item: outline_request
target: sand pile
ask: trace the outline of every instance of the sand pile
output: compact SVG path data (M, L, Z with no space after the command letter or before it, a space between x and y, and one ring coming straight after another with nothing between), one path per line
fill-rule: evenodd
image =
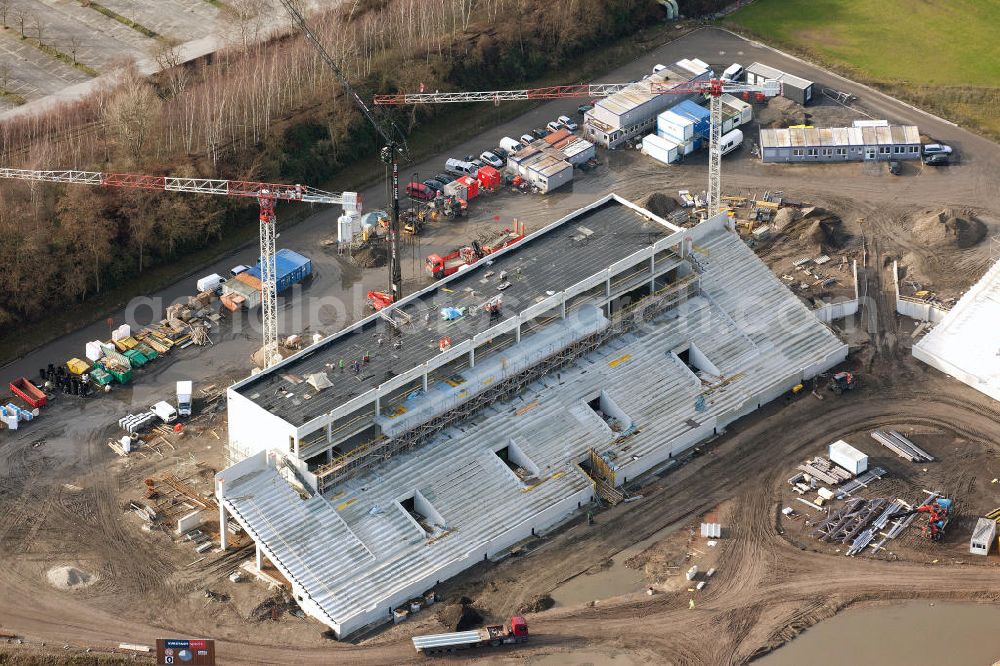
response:
M928 212L916 219L913 224L912 229L915 239L930 245L942 245L949 248L966 249L973 247L983 241L987 233L987 226L969 211L962 211L951 209L946 209L935 213Z
M660 217L665 217L676 209L678 205L677 201L673 198L660 192L653 192L638 204L647 210Z
M758 113L758 119L762 128L784 128L805 123L803 107L791 100L784 97L776 97L769 100L766 106Z
M47 573L48 582L59 590L69 590L85 588L95 583L98 579L98 575L93 575L71 566L62 566L52 568Z

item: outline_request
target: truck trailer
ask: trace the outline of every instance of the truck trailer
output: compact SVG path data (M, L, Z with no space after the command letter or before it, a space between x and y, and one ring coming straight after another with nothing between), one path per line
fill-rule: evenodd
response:
M180 417L190 417L192 409L192 393L193 383L189 379L188 381L179 381L176 383L177 405L177 412Z
M429 655L485 646L498 647L503 645L528 642L528 629L524 616L512 616L507 625L493 625L474 630L419 636L412 637L412 641L416 650L422 654Z

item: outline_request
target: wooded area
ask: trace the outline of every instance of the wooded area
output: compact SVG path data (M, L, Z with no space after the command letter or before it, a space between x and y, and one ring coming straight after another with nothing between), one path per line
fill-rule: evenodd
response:
M229 47L194 63L179 65L177 46L163 44L155 55L165 70L150 80L141 79L130 65L124 65L117 84L76 103L0 123L0 165L36 169L73 169L279 181L323 186L344 166L375 153L376 138L307 42L295 33L264 41L256 39L273 9L266 0L244 0L236 3ZM539 75L585 53L588 48L627 35L663 17L653 0L572 0L543 4L530 0L359 0L310 18L311 24L362 95L416 89L473 89L519 82ZM219 241L234 222L254 220L253 203L220 198L7 181L0 185L0 261L5 268L0 279L0 335L70 303L77 303L192 249ZM399 125L411 131L437 109L397 110Z

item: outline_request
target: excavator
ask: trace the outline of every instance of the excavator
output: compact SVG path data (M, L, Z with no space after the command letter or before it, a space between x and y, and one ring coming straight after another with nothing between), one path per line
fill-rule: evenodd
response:
M939 497L926 504L918 506L912 509L891 514L887 519L892 520L905 517L917 513L928 513L928 523L922 530L923 535L933 541L943 540L945 528L949 522L953 504L951 499Z

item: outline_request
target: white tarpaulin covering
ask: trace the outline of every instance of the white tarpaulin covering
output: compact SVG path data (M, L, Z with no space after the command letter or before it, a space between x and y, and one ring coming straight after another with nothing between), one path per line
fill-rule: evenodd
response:
M1000 336L997 331L1000 324L1000 260L974 286L970 288L939 324L912 348L914 357L952 376L996 400L1000 400Z
M325 373L314 373L307 376L307 383L314 387L317 391L321 391L325 389L333 386L333 384Z

